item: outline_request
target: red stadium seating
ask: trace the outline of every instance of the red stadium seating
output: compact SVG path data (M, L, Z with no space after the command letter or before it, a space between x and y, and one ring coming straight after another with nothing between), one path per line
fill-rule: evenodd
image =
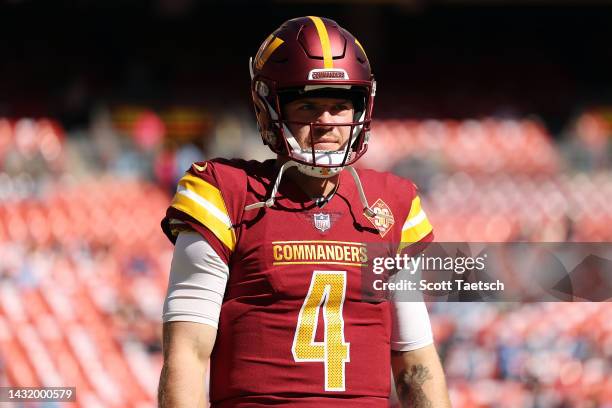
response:
M161 304L166 287L172 248L159 229L159 221L170 199L160 187L138 179L127 179L103 172L94 176L64 177L64 134L54 121L0 120L0 260L0 382L21 386L68 385L77 387L77 407L153 407L161 360L159 349ZM534 120L379 121L373 129L375 140L361 164L388 170L411 160L434 163L436 172L422 188L423 205L435 228L437 241L612 241L612 175L608 172L596 173L562 172L567 166L544 126ZM604 366L612 351L612 327L608 303L495 304L430 305L434 333L445 364L454 407L530 407L535 397L542 398L544 406L577 406L578 402L591 399L596 407L612 403L612 382ZM28 170L35 157L42 158L44 173Z
M416 121L399 121L395 120L377 121L372 130L375 138L368 148L368 154L360 161L360 165L367 167L388 170L400 161L408 159L426 159L434 161L447 170L489 174L503 172L530 174L551 174L559 170L560 160L550 137L542 125L534 121L485 119L486 120L442 121L438 120Z

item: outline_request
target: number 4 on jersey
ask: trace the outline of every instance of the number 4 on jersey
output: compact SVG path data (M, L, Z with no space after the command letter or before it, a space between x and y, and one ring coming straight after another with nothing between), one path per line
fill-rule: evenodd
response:
M344 323L342 312L346 291L346 271L314 271L311 281L309 290L300 311L292 348L293 357L296 362L323 362L325 374L325 391L345 391L345 364L350 361L349 348L351 344L344 341ZM323 307L324 333L324 342L315 341L320 308Z

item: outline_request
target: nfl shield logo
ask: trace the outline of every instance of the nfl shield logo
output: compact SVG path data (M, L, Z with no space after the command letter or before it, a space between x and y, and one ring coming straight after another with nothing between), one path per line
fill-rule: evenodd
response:
M331 225L330 215L329 214L321 213L317 213L319 214L314 214L314 226L322 232L324 232L329 229L330 229Z

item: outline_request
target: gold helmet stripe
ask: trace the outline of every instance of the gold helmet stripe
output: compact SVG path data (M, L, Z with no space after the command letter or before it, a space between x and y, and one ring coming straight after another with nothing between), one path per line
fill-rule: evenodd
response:
M255 64L257 69L261 69L267 61L271 55L280 45L284 43L282 39L275 37L271 34L264 43L264 45L257 54Z
M366 60L368 60L368 58L366 53L363 47L359 41L355 38L355 42L364 54L366 56Z
M331 47L329 38L327 30L323 21L318 17L313 16L309 16L315 25L321 44L323 52L324 68L326 69L333 68L333 61Z

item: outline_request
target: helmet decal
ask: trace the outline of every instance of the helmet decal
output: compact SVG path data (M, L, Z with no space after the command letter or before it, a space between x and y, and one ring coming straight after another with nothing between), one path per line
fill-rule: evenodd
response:
M347 79L348 81L349 77L347 73L344 69L314 69L309 72L308 77L309 80L326 79L334 80L335 79Z
M369 62L367 56L363 47L359 41L355 38L355 44L360 48L362 52L365 57L366 62L370 63Z
M313 22L316 28L319 38L323 55L324 67L325 69L329 69L334 67L330 42L328 32L321 18L313 16L308 16Z
M284 41L281 39L271 34L264 42L261 46L256 56L255 61L255 65L257 69L262 69L264 65L270 56Z

